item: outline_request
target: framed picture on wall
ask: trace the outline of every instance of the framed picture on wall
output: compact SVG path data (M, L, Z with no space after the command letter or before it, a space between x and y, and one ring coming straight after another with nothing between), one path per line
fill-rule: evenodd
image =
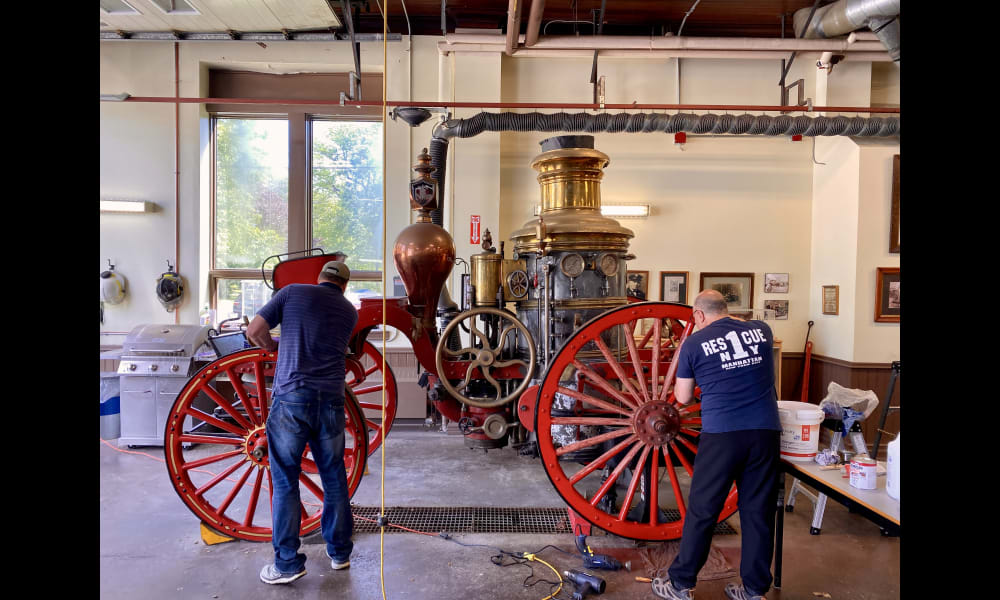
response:
M822 287L822 314L837 315L839 314L839 285L827 285Z
M660 271L661 284L660 301L674 302L688 304L688 291L689 271Z
M764 293L788 293L789 285L789 273L765 273L764 280L765 278L764 289Z
M774 318L777 320L788 320L788 314L789 300L776 300L766 299L764 302L764 310L773 310L775 314Z
M627 270L626 293L627 297L634 298L641 301L646 301L648 298L648 285L649 271L637 271Z
M893 157L892 189L891 194L890 225L890 236L889 253L900 253L900 155L896 153Z
M900 269L879 267L877 273L875 307L875 322L900 322Z
M700 291L712 289L720 292L726 300L730 313L742 315L752 314L754 278L754 273L739 273L701 272L700 277Z

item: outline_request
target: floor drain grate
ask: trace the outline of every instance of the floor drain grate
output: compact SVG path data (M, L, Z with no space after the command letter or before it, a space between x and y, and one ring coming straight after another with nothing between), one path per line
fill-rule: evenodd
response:
M459 507L386 507L385 514L390 523L419 531L433 533L444 531L451 533L572 533L566 508ZM351 508L354 515L354 532L359 533L376 533L380 530L375 521L379 513L379 506L353 506ZM725 522L716 525L715 534L736 534L735 530ZM668 520L679 520L679 512L666 510ZM395 527L386 527L386 533L403 533L406 531Z

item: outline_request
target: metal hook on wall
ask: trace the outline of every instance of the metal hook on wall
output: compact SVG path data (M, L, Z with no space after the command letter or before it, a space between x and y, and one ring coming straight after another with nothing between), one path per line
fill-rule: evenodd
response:
M814 163L814 164L821 165L826 165L826 163L821 163L816 160L815 153L815 144L816 138L815 136L811 136L812 142L812 159Z

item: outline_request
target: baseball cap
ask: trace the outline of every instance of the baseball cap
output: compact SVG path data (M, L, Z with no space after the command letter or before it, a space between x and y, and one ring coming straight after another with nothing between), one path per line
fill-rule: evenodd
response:
M344 262L334 260L325 263L321 271L322 274L334 277L338 277L348 281L350 280L350 270Z

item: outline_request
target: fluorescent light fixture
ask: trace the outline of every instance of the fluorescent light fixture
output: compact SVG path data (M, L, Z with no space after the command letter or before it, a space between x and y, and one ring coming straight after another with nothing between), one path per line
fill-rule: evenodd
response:
M125 92L118 94L100 94L100 101L111 101L120 102L125 100L130 97L130 93Z
M100 200L100 212L105 213L146 213L155 211L155 204L147 201L117 200Z
M114 15L135 15L142 14L125 0L100 0L100 8L105 14Z

